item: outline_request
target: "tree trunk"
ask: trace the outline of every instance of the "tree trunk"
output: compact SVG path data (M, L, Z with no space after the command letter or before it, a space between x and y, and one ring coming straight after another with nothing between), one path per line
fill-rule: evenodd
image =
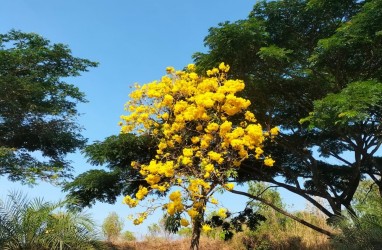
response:
M193 228L191 240L190 250L198 250L199 248L199 243L201 232L203 216L202 216L199 214L194 220L193 224Z
M198 215L194 218L193 223L193 229L192 233L191 240L190 250L198 250L199 248L199 242L202 229L202 225L204 218L205 205L206 203L203 198L199 201L203 204L196 210L198 211Z

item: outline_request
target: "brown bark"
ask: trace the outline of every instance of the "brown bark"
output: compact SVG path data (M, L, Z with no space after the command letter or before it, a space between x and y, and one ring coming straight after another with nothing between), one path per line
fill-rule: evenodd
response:
M193 228L191 240L190 250L198 250L199 248L200 234L201 236L202 220L203 220L201 215L199 214L194 220L193 224Z
M194 218L193 223L193 229L191 239L190 250L197 250L199 249L199 245L200 237L202 229L202 225L204 218L204 214L206 202L204 199L201 199L200 201L202 205L200 206L199 206L197 210L199 214Z

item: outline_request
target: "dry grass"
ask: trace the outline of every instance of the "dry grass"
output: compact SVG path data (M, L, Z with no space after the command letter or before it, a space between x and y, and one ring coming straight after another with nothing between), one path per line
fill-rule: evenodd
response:
M190 240L186 238L178 240L168 240L161 238L153 237L147 239L143 241L138 241L121 243L117 245L109 246L109 249L122 250L182 250L188 250L190 245ZM200 244L200 250L231 250L235 249L225 242L221 240L213 239L205 237L201 237Z
M330 250L334 249L330 245L326 237L311 232L305 231L304 236L290 236L297 232L285 232L285 236L267 234L263 234L258 237L252 237L243 232L236 234L234 238L230 241L225 242L219 239L213 239L205 237L202 237L200 241L200 250L245 250L249 249L276 250ZM149 238L149 239L142 241L127 242L108 247L111 250L187 250L189 249L190 240L186 238L178 240L168 240L161 238Z

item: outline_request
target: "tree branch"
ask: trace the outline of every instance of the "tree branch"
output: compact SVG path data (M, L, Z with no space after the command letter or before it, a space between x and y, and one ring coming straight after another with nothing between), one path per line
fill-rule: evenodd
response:
M318 232L326 235L330 237L334 237L334 234L324 229L314 225L280 208L269 202L263 198L256 196L250 194L245 192L234 190L230 190L229 192L236 194L242 195L261 202L265 204L273 209L278 212L302 224Z

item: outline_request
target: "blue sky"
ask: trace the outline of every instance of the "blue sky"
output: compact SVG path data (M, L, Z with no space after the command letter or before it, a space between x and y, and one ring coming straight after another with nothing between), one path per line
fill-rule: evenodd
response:
M165 74L165 67L170 66L180 69L192 62L191 55L196 52L206 51L202 43L210 27L216 27L219 22L234 21L246 18L256 1L242 0L179 1L171 0L154 1L106 0L3 0L0 12L0 33L5 33L12 29L37 33L54 42L67 44L71 49L74 56L86 58L100 63L99 67L93 69L79 77L69 80L86 94L89 103L79 105L79 111L82 115L78 121L85 129L83 134L92 142L119 133L119 116L124 114L123 105L128 99L130 88L135 82L146 83L159 78ZM65 196L58 187L43 183L36 187L32 188L9 182L4 178L0 178L0 197L4 198L8 190L23 190L32 197L43 197L47 200L56 201ZM121 204L121 199L114 205L98 203L89 211L100 225L109 212L115 211L122 217L128 216L131 212L128 207ZM71 158L77 174L92 168L80 154L72 154ZM239 210L244 203L245 199L228 194L222 201L228 208ZM144 234L148 225L158 220L158 214L139 227L133 226L129 221L125 221L125 229ZM297 201L296 197L286 196L287 204L297 203L296 208L303 208L304 204Z

